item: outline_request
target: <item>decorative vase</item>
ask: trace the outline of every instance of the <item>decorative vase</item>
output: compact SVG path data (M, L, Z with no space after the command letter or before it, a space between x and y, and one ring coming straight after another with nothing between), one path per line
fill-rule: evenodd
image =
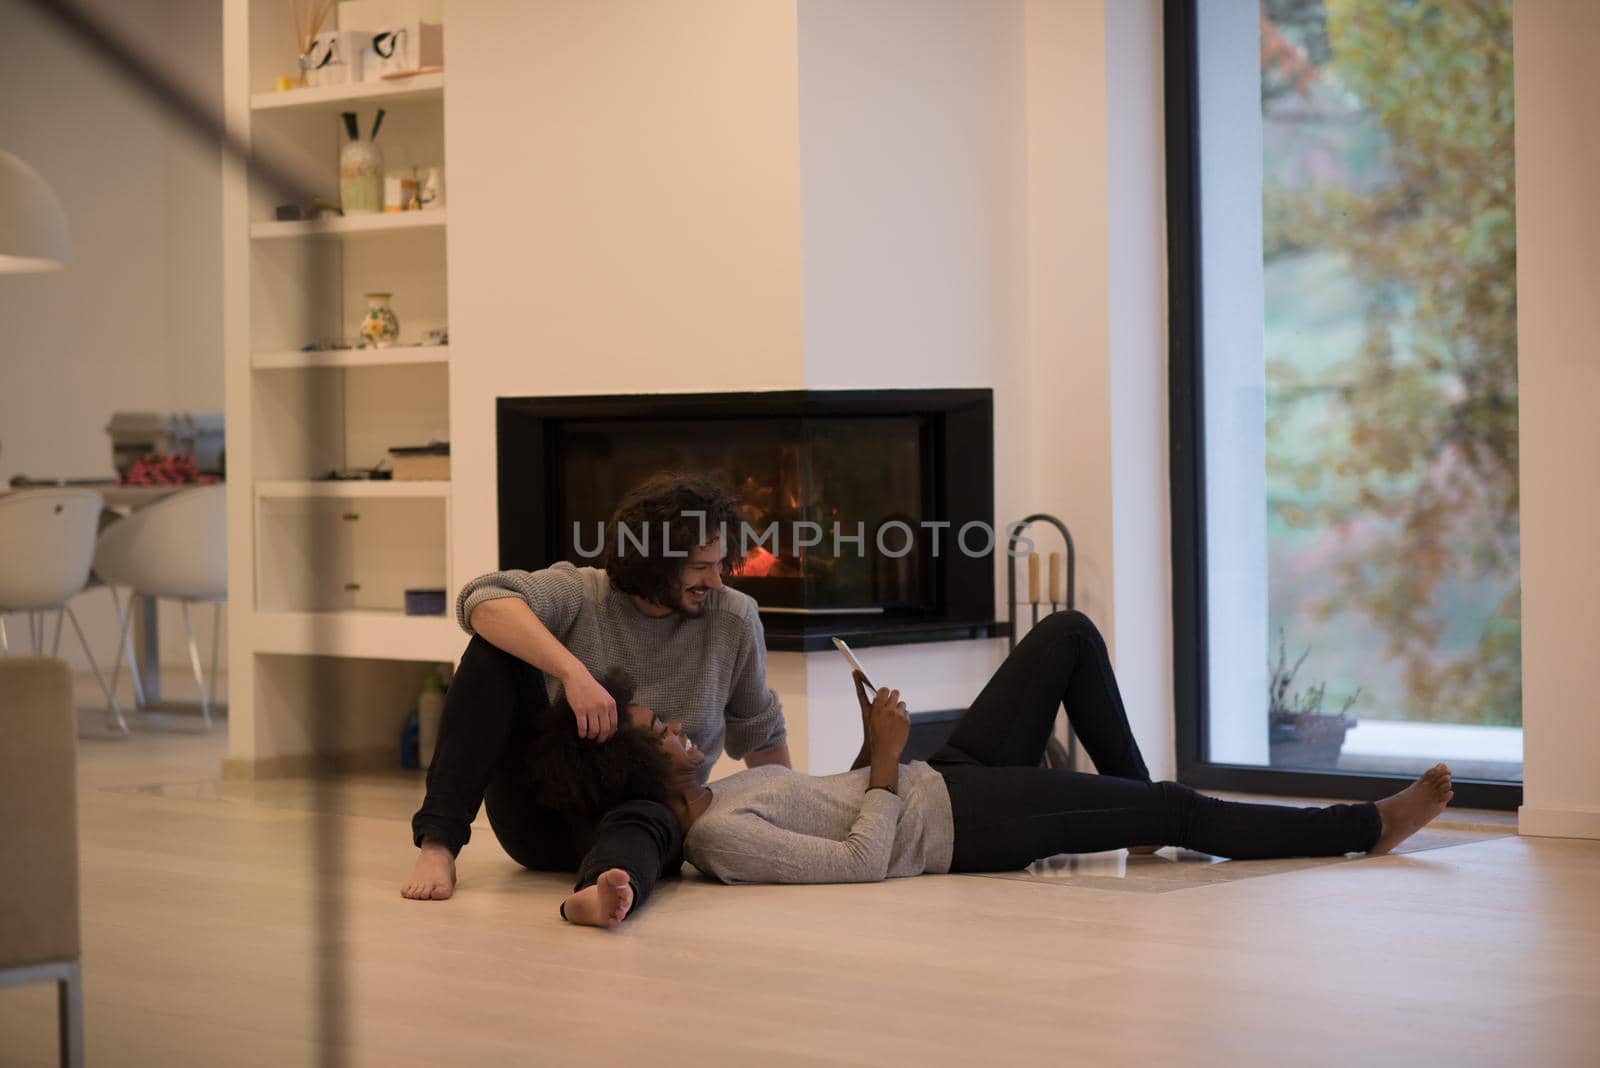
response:
M420 207L424 209L433 209L443 207L442 175L442 167L434 166L427 169L425 176L421 184L419 196Z
M341 207L345 214L382 212L384 189L384 164L381 150L369 139L350 139L341 148L339 166Z
M395 344L399 335L399 321L390 304L391 293L368 293L364 295L369 305L360 327L361 347L386 348Z

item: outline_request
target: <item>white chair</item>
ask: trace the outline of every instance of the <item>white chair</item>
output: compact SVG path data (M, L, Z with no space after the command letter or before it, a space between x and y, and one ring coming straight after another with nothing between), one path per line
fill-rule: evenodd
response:
M189 609L194 603L213 603L215 620L210 671L215 681L223 601L227 595L227 566L225 488L219 484L181 491L137 511L108 527L100 537L93 558L95 573L111 587L121 630L120 646L112 675L113 687L125 652L133 675L137 705L141 711L149 709L129 638L132 596L125 611L115 587L128 586L131 595L178 600L181 605L191 664L200 693L200 708L205 730L212 725L212 701L202 669Z
M27 612L33 654L43 654L48 612L58 613L50 656L59 650L62 617L71 621L90 665L106 697L109 725L126 735L128 727L115 698L114 689L101 672L68 600L88 585L102 503L100 495L88 490L48 489L0 494L0 612ZM11 652L3 621L0 617L0 649Z

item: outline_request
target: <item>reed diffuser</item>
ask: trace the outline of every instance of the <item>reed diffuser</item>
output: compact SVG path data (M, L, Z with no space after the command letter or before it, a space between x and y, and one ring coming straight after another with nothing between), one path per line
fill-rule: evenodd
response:
M335 0L291 0L291 13L300 70L299 79L302 86L307 85L311 50L316 37L335 5Z
M353 112L343 112L342 116L348 139L341 150L339 163L341 208L346 215L379 212L383 209L384 169L383 155L374 142L386 113L383 109L378 109L370 135L365 139L361 138L357 114Z

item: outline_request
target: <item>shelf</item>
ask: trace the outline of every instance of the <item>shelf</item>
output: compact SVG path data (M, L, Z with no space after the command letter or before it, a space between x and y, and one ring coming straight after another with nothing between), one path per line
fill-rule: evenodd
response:
M449 361L449 347L445 345L409 345L378 349L347 349L303 352L299 351L258 352L251 355L251 366L256 369L374 367L407 364L443 364Z
M402 480L274 480L256 482L255 498L449 498L451 485L450 481Z
M444 72L438 72L377 81L254 93L250 97L251 110L257 112L289 109L337 112L349 105L365 102L397 103L426 102L442 100L444 84Z
M250 234L253 239L273 239L311 237L360 235L446 226L446 208L351 215L314 220L284 221L259 221L251 223Z
M279 221L273 206L287 200L244 167L223 173L219 220L241 238L223 251L224 356L232 379L226 405L230 425L250 431L235 436L250 505L228 542L231 569L251 573L234 593L238 715L231 754L240 769L298 768L338 754L394 746L394 710L413 700L424 671L459 659L469 642L453 615L409 616L403 610L408 589L454 589L451 578L454 496L450 481L320 480L331 468L372 463L390 447L449 437L449 346L420 344L449 322L448 211L439 203L425 210ZM393 140L419 168L447 165L445 71L275 92L273 75L292 72L285 0L228 0L232 30L221 44L225 110L243 139L287 162L306 188L338 204L338 151L346 139L338 114L357 111L365 134L378 108L388 111L379 146ZM365 311L364 291L393 289L404 295L405 342L392 348L300 351L302 343L342 338ZM303 726L310 718L337 717L337 736L309 737ZM370 699L351 704L349 691Z
M391 660L456 661L469 641L451 616L409 616L399 612L350 611L321 613L258 612L253 615L254 652L293 655L313 655Z

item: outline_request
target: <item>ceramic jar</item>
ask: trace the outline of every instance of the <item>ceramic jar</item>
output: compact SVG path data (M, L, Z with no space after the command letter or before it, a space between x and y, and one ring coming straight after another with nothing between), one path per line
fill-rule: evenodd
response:
M361 347L386 348L396 344L399 334L399 321L390 305L391 293L366 293L365 297L368 307L360 327Z

